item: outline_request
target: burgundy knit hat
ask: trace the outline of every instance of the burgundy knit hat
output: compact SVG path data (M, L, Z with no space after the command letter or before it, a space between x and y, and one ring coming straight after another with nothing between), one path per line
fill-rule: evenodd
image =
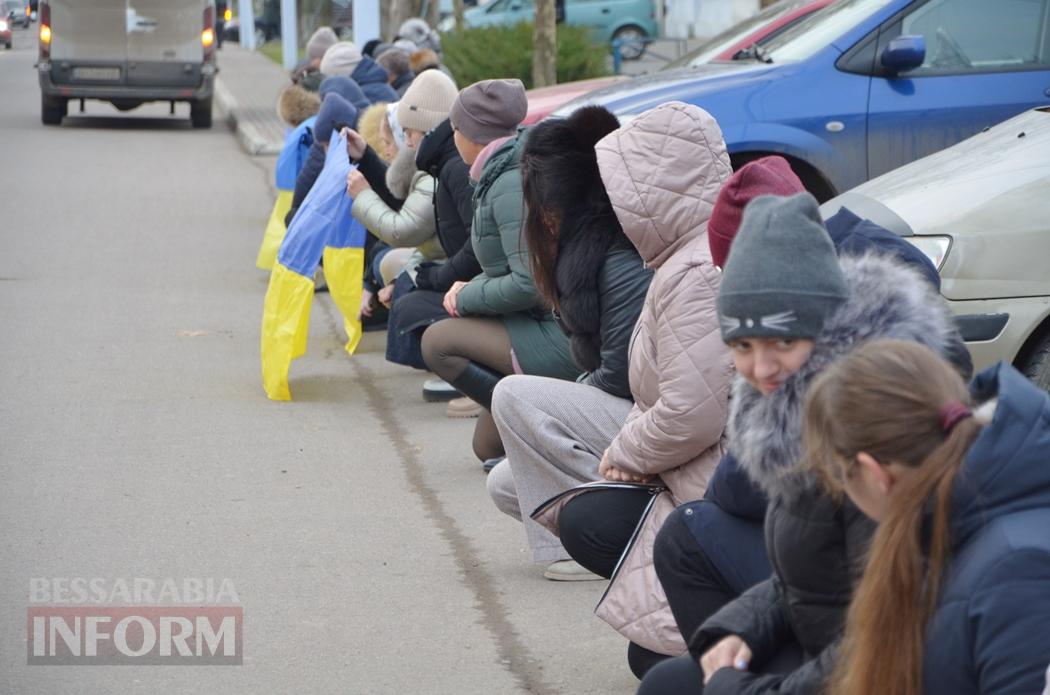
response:
M791 169L787 161L780 156L768 156L748 163L733 174L718 194L708 225L708 238L712 260L717 267L724 268L732 242L739 229L745 207L753 198L763 195L789 196L805 191L803 184Z

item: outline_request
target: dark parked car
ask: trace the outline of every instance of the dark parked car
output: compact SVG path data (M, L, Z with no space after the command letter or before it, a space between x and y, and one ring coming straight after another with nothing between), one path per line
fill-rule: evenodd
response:
M29 13L27 11L27 6L19 0L0 0L0 16L7 21L9 30L15 26L19 26L23 28L28 28L31 22Z

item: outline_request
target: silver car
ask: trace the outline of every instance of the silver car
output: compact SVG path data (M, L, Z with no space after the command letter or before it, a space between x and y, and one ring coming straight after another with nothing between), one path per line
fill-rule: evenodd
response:
M69 100L99 99L110 102L120 110L129 110L150 101L181 102L190 103L192 124L197 128L211 127L213 85L215 72L215 6L212 0L42 0L39 4L39 60L37 66L42 95L42 120L44 124L58 125L66 114Z
M936 265L942 278L941 293L954 313L978 370L1002 359L1011 362L1044 389L1050 390L1050 108L1032 109L947 149L891 171L825 203L821 211L828 216L843 206L905 237L925 253Z

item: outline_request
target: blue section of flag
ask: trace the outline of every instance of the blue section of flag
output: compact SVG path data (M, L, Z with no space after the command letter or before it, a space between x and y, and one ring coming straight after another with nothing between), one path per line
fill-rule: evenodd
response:
M317 117L313 116L307 119L295 128L290 130L286 136L284 145L276 163L275 182L277 188L283 190L294 190L296 180L306 160L310 148L313 143L313 126Z
M333 133L323 169L291 222L278 254L278 261L288 269L305 276L312 278L326 246L339 248L364 245L366 230L349 215L352 200L346 192L346 180L351 168L345 145L339 133Z

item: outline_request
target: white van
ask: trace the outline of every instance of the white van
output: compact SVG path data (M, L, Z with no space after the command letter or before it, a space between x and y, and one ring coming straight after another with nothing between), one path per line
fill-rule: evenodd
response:
M42 95L42 122L58 126L67 113L69 100L97 99L110 102L119 110L130 110L148 101L170 101L174 112L174 102L189 102L193 127L206 128L211 126L213 85L215 72L215 0L41 0L39 4L39 61L37 65Z

